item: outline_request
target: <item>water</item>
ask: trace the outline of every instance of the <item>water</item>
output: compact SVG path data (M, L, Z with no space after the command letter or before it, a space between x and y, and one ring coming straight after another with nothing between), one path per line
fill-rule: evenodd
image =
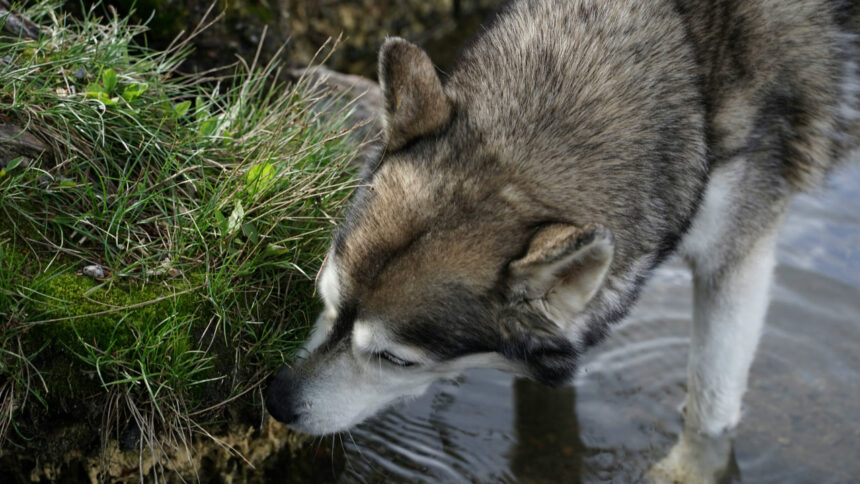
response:
M419 399L384 412L345 435L319 443L318 459L327 461L308 479L319 482L639 482L648 468L668 452L682 428L679 410L685 392L685 367L691 309L691 277L680 261L672 261L658 270L629 317L618 325L610 338L587 354L574 384L554 390L492 370L469 371L454 381L439 382ZM860 480L860 302L860 166L855 164L835 175L828 190L797 198L780 236L775 282L766 330L752 370L744 417L735 439L728 480L747 483L846 483Z

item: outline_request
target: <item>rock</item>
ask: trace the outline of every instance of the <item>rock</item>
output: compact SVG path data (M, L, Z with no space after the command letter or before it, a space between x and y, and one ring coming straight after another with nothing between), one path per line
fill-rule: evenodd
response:
M139 448L139 443L141 436L141 430L136 420L131 418L125 428L120 435L118 441L118 446L121 451L125 452L134 450Z
M331 102L318 103L315 107L325 113L334 115L346 108L349 113L348 122L353 129L350 134L362 146L357 162L361 163L367 159L376 155L381 148L383 126L381 116L384 105L383 97L380 86L375 82L362 76L340 73L322 66L315 66L308 68L291 70L290 74L297 79L305 79L311 89L323 89Z
M20 126L0 122L0 168L5 169L9 163L13 160L23 157L20 164L22 166L27 166L28 162L32 159L38 158L42 153L48 150L48 146L38 138L26 131Z
M136 423L130 423L118 440L108 440L102 449L97 445L81 445L80 434L93 438L97 444L100 433L85 424L77 424L74 432L62 427L55 432L66 445L53 449L47 449L28 442L29 452L0 454L0 477L12 476L11 482L37 482L60 480L64 482L140 482L143 473L143 482L163 482L156 477L164 477L166 482L268 482L261 471L271 460L280 465L296 462L293 466L299 468L301 463L309 461L317 447L306 444L306 438L271 419L267 419L260 425L255 427L237 423L228 424L211 433L187 435L188 440L179 441L183 444L140 448L140 440L146 437ZM64 422L60 425L72 426Z
M97 264L93 264L95 265L90 265L86 266L82 269L82 273L87 276L97 279L101 279L105 278L105 271L103 267Z
M38 25L22 15L12 12L10 4L5 0L0 0L0 23L4 31L14 36L34 39L38 39L40 32Z
M78 68L74 70L72 74L75 79L80 81L86 79L88 75L86 69L82 67L78 67Z
M480 23L474 21L473 16L485 20L502 1L496 0L362 0L347 2L320 2L308 0L285 2L287 17L279 17L280 29L290 37L290 58L301 63L310 63L325 39L342 36L343 40L326 63L339 71L372 76L376 71L377 51L386 36L401 36L430 48L430 53L435 62L445 68L449 65L454 52L460 47L462 35L470 35Z
M264 63L273 57L285 45L284 56L292 66L324 63L338 71L371 77L375 74L378 48L387 36L401 36L426 46L436 64L446 69L464 38L472 34L483 21L488 19L503 0L365 0L343 1L294 0L279 2L263 2L243 0L224 1L224 17L193 39L198 55L192 56L181 68L186 71L200 72L233 62L237 54L249 60L256 56L261 41L260 62ZM142 21L155 14L148 26L152 29L147 35L151 46L166 46L182 30L188 30L199 23L210 4L211 0L159 0L135 5L137 20ZM329 40L340 36L342 40L334 51L320 50Z

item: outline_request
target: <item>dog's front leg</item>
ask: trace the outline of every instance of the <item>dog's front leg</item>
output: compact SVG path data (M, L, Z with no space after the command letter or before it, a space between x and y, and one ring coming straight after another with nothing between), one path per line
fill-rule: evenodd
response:
M688 365L688 381L685 414L685 425L692 430L709 436L716 437L735 427L741 418L741 402L747 387L748 374L761 334L769 301L769 290L773 273L775 229L765 234L749 245L749 249L721 264L694 264L694 313Z
M713 175L699 212L681 249L693 272L694 288L694 310L689 355L684 430L668 456L656 466L650 476L660 475L659 482L712 482L726 469L731 446L720 444L720 440L730 444L731 432L740 420L742 399L747 387L748 375L762 331L767 310L774 263L775 240L788 198L777 189L760 198L745 198L762 181L757 179L758 174L741 160L721 166ZM723 455L714 455L715 450L721 450ZM720 461L724 468L714 468Z
M790 194L786 187L775 184L759 168L760 164L741 157L719 167L713 172L701 206L680 249L692 269L694 286L694 311L689 356L685 426L695 432L714 437L734 428L740 420L742 399L747 387L747 378L761 334L769 301L769 294L775 258L776 237ZM772 186L766 192L761 186Z
M774 261L774 229L750 244L747 253L721 264L693 263L695 305L688 368L688 382L684 429L668 456L652 469L649 476L651 482L711 483L720 481L728 471L731 453L731 431L740 421L742 399L747 387L747 378L761 333L769 300L768 296Z

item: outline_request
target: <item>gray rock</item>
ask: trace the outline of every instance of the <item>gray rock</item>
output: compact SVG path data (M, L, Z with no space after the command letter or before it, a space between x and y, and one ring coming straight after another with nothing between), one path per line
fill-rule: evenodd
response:
M82 274L96 279L101 279L105 277L105 272L103 267L97 264L85 266L82 270Z
M24 163L20 164L26 166L29 160L37 158L44 152L48 150L48 146L38 138L26 131L22 127L12 124L8 124L0 122L0 168L5 168L9 162L20 157L24 157Z
M349 113L348 124L352 129L351 136L361 144L360 154L356 162L360 163L376 155L381 148L383 124L381 118L384 102L380 86L375 82L362 76L340 73L322 66L315 66L307 68L290 70L290 74L296 79L305 78L311 90L319 90L323 92L328 101L315 104L315 109L324 114L334 115L345 111Z
M4 31L14 36L18 36L33 39L38 39L40 32L39 26L27 18L20 14L11 11L11 5L5 0L0 0L0 22Z
M78 67L80 68L75 69L72 74L75 79L80 81L86 79L88 75L87 71L82 67Z

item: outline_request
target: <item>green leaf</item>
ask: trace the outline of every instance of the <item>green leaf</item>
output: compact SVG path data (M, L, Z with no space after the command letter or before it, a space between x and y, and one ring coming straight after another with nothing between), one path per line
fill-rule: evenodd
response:
M191 101L184 101L180 103L173 106L174 113L177 117L181 117L185 115L188 111L191 105Z
M286 247L276 244L270 243L266 245L264 251L264 255L274 257L286 255L290 251Z
M214 213L218 227L221 231L222 233L226 233L227 229L227 221L226 219L220 211L221 210L216 210Z
M105 70L102 74L102 84L105 90L108 94L112 94L117 84L117 75L114 70L109 68Z
M148 88L147 84L143 83L134 83L125 87L121 95L126 101L130 103L145 93Z
M5 169L5 171L10 171L10 172L19 166L23 160L23 159L24 158L19 156L8 163Z
M86 97L90 98L97 97L97 93L103 93L107 94L103 87L100 85L95 83L91 83L87 85L87 93Z
M119 98L111 98L107 93L103 92L91 91L93 92L87 92L86 98L92 98L96 99L106 105L112 105L117 104Z
M0 178L4 177L6 174L6 170L4 169L0 169Z
M195 98L195 117L198 123L202 123L209 117L209 113L208 109L200 95Z
M259 235L255 225L252 223L247 223L242 226L242 232L251 242L255 244L259 243Z
M217 127L217 119L213 118L209 118L204 122L200 125L198 132L201 137L206 137L212 135L215 131Z
M275 175L275 169L273 165L269 163L263 163L251 167L246 174L245 181L252 195L256 195L269 186L271 181Z

